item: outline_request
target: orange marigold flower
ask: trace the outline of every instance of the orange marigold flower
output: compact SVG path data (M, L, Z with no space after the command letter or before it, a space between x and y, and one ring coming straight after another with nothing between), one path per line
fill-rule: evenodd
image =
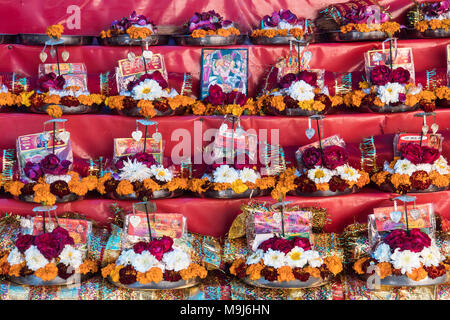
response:
M431 91L429 90L422 90L418 95L420 100L423 100L427 102L431 102L435 100L436 98L435 94Z
M98 179L97 187L97 191L102 195L106 193L105 187L104 184L107 180L111 179L111 173L107 173L102 177Z
M376 265L379 269L379 275L381 279L383 279L391 275L392 273L392 267L390 263L388 262L382 262Z
M237 36L240 35L240 32L237 28L231 27L227 29L230 33Z
M360 177L356 183L357 187L360 188L364 187L366 185L370 182L369 174L367 172L360 170L358 170L358 172L360 175Z
M447 187L450 183L449 177L448 176L439 174L437 171L431 171L429 175L429 177L431 180L433 185L434 185L439 188L442 188Z
M101 273L103 278L107 278L115 268L115 264L113 263L111 263L101 269Z
M396 173L391 175L391 183L395 186L393 187L397 188L401 185L409 185L411 184L409 175L404 174L400 174Z
M230 31L226 29L221 28L217 30L217 35L224 37L227 37L231 35L231 32Z
M410 107L414 106L419 102L418 99L416 95L408 94L406 96L405 105L410 106Z
M259 280L261 277L261 272L263 268L264 270L264 265L260 263L255 264L249 265L247 269L246 270L246 274L249 276L250 280Z
M19 181L7 181L4 185L4 187L5 191L16 197L20 195L21 193L21 189L22 189L24 185L25 184Z
M44 103L49 104L59 104L60 102L60 96L56 95L46 95L44 98Z
M73 179L68 183L70 192L71 192L79 196L84 196L89 190L87 184L85 183L80 182L74 179Z
M88 259L87 259L80 265L79 269L81 274L96 273L98 269L98 266L96 262L92 260Z
M146 278L151 282L157 283L163 280L163 274L161 269L156 267L151 267L145 274Z
M25 265L26 265L24 261L23 263L17 264L10 266L8 275L18 277L20 276L20 272Z
M329 184L327 183L319 183L321 184L316 184L317 189L321 191L328 191L329 189Z
M422 267L413 269L411 273L406 273L407 276L414 281L419 281L425 279L428 275L427 271Z
M57 25L52 25L48 27L47 26L46 33L50 38L60 39L61 35L64 31L64 26L60 24L55 24Z
M109 276L111 277L112 281L117 282L119 281L120 275L119 273L120 271L124 266L118 265L114 265L114 267L110 273Z
M119 182L119 183L116 190L117 194L122 195L129 195L133 193L134 193L134 189L132 183L126 180L123 180Z
M277 279L279 282L288 281L295 281L295 278L293 274L292 269L290 266L283 266L279 268L278 267L277 272L278 274ZM320 276L320 271L319 274Z
M443 100L443 99L450 100L450 88L446 87L447 86L443 86L435 89L435 93L436 97Z
M153 103L150 101L144 100L140 100L137 105L138 108L140 108L139 113L139 114L148 119L149 118L153 118L155 115L156 117L156 112L154 108Z
M93 176L92 175L82 178L81 183L82 183L86 186L89 191L91 191L95 189L98 183L98 180L96 176Z
M241 264L245 264L245 260L243 258L239 258L235 260L234 261L231 266L229 270L232 275L237 275L236 271L236 267L237 269Z
M123 101L125 97L126 96L111 96L107 98L106 97L105 104L111 109L121 110L124 108Z
M126 33L133 39L144 39L148 37L152 34L152 31L150 29L146 28L132 26L126 30Z
M358 260L354 263L353 268L356 273L361 275L365 273L364 272L362 269L362 266L366 260L367 261L370 258L366 257L365 257Z
M343 266L341 261L342 260L335 256L331 256L324 258L324 262L327 267L329 271L333 273L333 275L337 275L339 273L343 270Z
M318 268L314 268L309 266L302 269L304 270L304 271L308 273L313 277L318 278L320 278L320 270Z
M35 276L43 280L44 281L50 281L54 279L55 279L58 274L58 269L54 263L49 263L44 267L39 269L35 272Z
M197 29L193 31L191 35L194 38L204 38L207 34L207 32L205 30L201 29Z
M63 113L61 108L57 105L53 104L48 106L46 111L48 115L52 117L53 118L59 118L61 117Z
M10 266L7 259L9 254L9 252L5 253L0 259L0 274L5 275L7 275L9 272Z

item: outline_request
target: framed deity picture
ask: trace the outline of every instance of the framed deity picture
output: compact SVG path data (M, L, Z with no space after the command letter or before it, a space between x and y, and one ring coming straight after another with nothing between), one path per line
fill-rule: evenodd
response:
M201 99L204 99L208 94L209 87L212 85L219 85L225 93L234 90L247 94L248 90L248 49L211 49L207 48L202 50L201 81Z

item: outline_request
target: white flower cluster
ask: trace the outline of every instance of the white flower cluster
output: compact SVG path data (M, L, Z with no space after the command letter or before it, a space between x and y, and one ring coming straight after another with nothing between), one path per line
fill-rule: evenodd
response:
M49 97L51 95L56 95L62 98L63 97L68 96L72 96L77 98L81 95L86 95L86 96L90 95L90 92L89 91L77 90L67 90L65 89L61 90L57 90L50 88L48 93Z
M161 165L152 165L149 169L145 164L140 162L135 159L129 159L124 162L124 166L120 171L119 176L121 180L127 180L131 182L142 181L149 179L153 177L157 180L163 182L168 182L172 180L173 174L170 170L165 168Z
M71 175L46 175L45 178L45 182L48 184L52 184L52 183L60 180L65 182L68 183L71 181L72 177Z
M299 101L309 101L314 99L315 95L314 91L314 87L302 80L298 81L296 81L292 83L290 87L287 90L287 94L293 99Z
M159 268L163 272L166 270L172 270L176 272L183 270L188 268L191 262L189 254L182 250L175 247L172 251L164 253L164 254L160 262L159 260L147 250L145 250L140 253L135 253L133 249L123 250L120 255L115 264L124 266L131 265L135 270L139 272L144 273L154 267Z
M260 249L257 250L251 255L247 258L246 263L248 265L257 264L262 260L265 265L271 267L275 268L279 268L285 266L289 266L292 268L304 268L307 264L311 267L316 268L320 267L324 263L318 251L312 250L305 250L301 247L295 246L286 254L283 252L277 250L269 249L268 251L264 252Z
M408 250L401 251L398 247L392 254L388 244L382 242L371 255L379 262L388 262L392 264L395 269L400 269L403 274L410 273L415 269L420 268L422 263L424 267L437 266L446 259L443 256L436 245L432 244L428 247L424 248L418 253Z
M241 170L237 170L232 167L228 165L222 165L213 171L213 182L218 183L230 183L230 184L239 179L243 182L255 183L257 179L261 177L258 172L250 168L244 168Z
M360 177L358 170L346 164L339 166L335 168L337 169L331 170L321 166L315 166L315 168L307 170L307 177L311 180L317 184L328 183L333 176L338 176L342 179L348 181L356 182Z
M407 89L406 85L395 82L393 83L389 82L383 86L379 86L377 89L378 96L383 103L387 105L396 103L400 102L400 94L404 94L404 95L408 94L415 95L423 91L421 86L414 87L416 86L409 86Z
M150 79L146 79L141 82L132 89L131 96L136 100L147 100L152 101L160 98L169 96L169 92L161 87L157 81Z
M46 259L35 245L31 245L22 255L19 251L16 246L9 254L7 260L10 265L14 265L26 262L26 265L30 270L35 271L46 266L50 261ZM77 270L83 261L83 255L81 251L70 245L66 245L63 249L58 257L60 263L64 264L68 267L70 266Z
M392 174L396 173L401 174L405 174L411 176L414 172L419 171L424 171L428 173L435 171L442 175L450 174L450 167L448 164L446 159L441 155L433 164L421 163L416 165L407 159L399 160L396 162L393 169L389 167L389 163L385 162L384 165L384 171L387 171Z

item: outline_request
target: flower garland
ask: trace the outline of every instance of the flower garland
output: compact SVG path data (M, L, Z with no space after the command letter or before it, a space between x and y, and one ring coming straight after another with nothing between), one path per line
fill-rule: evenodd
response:
M153 34L157 32L156 26L153 22L143 15L138 15L134 10L129 17L125 17L120 20L115 20L113 22L108 30L103 30L100 32L100 36L102 39L123 34L127 34L133 39L144 39Z
M60 227L56 227L51 233L44 233L36 236L25 234L20 234L16 240L15 247L0 258L0 274L16 277L24 277L34 275L44 281L51 281L58 277L65 280L75 274L92 274L97 272L98 268L97 263L89 259L83 259L83 253L75 247L74 239L69 235L68 231Z
M20 95L15 94L11 92L9 92L8 88L4 85L2 85L0 89L0 107L5 106L10 106L19 105L21 101L21 99Z
M66 160L61 161L55 154L49 154L38 163L27 162L24 168L25 175L28 180L19 180L7 181L4 186L5 191L16 197L23 196L32 196L35 203L51 206L55 204L58 199L73 193L78 196L84 196L86 193L95 189L97 185L97 179L94 175L80 178L79 174L73 171L69 171L70 161Z
M178 190L184 190L188 189L188 179L180 177L175 177L172 171L163 167L162 165L158 165L152 155L142 152L131 156L123 156L116 161L115 166L118 172L113 174L109 173L98 179L97 190L101 195L109 194L121 196L135 196L140 199L148 198L152 197L153 192L161 190L167 190L171 192Z
M223 17L221 16L213 10L209 11L200 13L197 12L192 16L187 24L189 32L193 38L201 38L214 35L225 37L236 36L240 35L240 31L234 27L234 22L227 20L223 20Z
M434 19L430 20L424 20L415 22L414 27L417 30L421 32L425 32L426 30L431 29L429 30L444 29L446 32L450 27L450 19L438 20L440 19Z
M447 161L440 153L439 150L410 142L401 147L402 159L398 159L393 161L389 164L385 162L383 171L378 172L371 176L371 180L379 187L386 185L393 189L396 193L405 193L414 190L426 190L432 185L438 188L447 188L450 183L450 166L448 166Z
M280 89L276 89L268 94L262 96L257 99L256 105L265 112L281 112L287 109L297 109L313 111L320 113L325 113L332 107L332 101L326 92L317 87L317 74L309 71L302 71L297 74L291 73L287 74L281 78L278 85Z
M340 27L340 31L344 34L352 31L363 32L361 33L376 31L381 31L386 33L392 35L400 31L400 24L396 22L392 22L388 21L380 24L370 24L370 25L366 23L349 23L344 25Z
M118 282L124 285L130 285L137 282L141 284L158 283L162 281L174 282L193 279L198 277L203 279L207 276L207 271L203 266L193 263L188 253L178 248L173 247L173 239L164 235L162 238L147 242L142 241L135 244L132 249L126 249L122 251L119 257L116 261L102 268L101 273L104 278L110 277L114 282Z
M445 258L427 234L417 229L413 229L408 232L404 230L395 230L389 233L382 242L377 245L376 249L372 252L371 257L365 257L361 258L354 263L353 268L356 273L362 275L367 273L367 268L371 265L376 265L379 271L379 275L381 279L391 276L398 276L405 275L413 281L419 281L428 278L435 279L446 274L446 270L450 269L450 265L445 263Z
M286 282L298 280L304 282L308 281L310 277L326 279L332 275L337 276L343 269L342 262L337 256L321 257L318 251L313 250L308 238L296 237L290 240L274 237L263 242L259 245L257 250L247 257L247 259L239 259L235 260L230 268L230 273L240 278L248 278L254 282L263 278L268 281L275 282Z
M274 11L271 16L268 15L264 16L261 22L262 28L253 31L250 37L265 37L272 38L276 36L286 36L291 35L298 39L301 39L307 31L306 31L308 22L311 26L312 22L306 19L301 19L299 18L289 10L281 10L278 12Z

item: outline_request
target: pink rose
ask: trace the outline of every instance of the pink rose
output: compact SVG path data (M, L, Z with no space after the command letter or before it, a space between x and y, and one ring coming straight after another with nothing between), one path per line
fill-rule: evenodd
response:
M158 260L160 261L162 259L163 255L165 252L165 247L163 243L158 240L154 240L149 243L148 248L147 250Z
M164 236L159 240L163 247L164 248L164 252L168 252L173 250L172 246L173 244L173 240L172 238L167 236Z

